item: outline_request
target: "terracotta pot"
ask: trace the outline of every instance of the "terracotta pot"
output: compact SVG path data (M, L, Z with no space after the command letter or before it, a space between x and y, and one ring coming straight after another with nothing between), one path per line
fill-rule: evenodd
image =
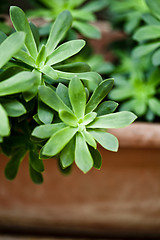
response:
M136 123L127 128L111 131L118 136L120 143L120 148L117 154L100 148L103 159L103 165L100 171L94 169L85 175L75 166L71 175L67 176L63 176L59 171L55 159L45 161L44 183L38 186L31 182L29 177L27 159L21 165L17 178L11 182L5 179L4 174L4 167L8 159L1 159L0 164L1 177L0 182L0 231L8 231L38 232L55 233L68 235L97 236L133 236L160 236L160 135L160 124L146 124Z

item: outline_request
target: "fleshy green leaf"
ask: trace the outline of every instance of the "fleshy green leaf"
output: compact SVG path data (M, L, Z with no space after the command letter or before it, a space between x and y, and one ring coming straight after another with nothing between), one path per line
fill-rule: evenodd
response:
M83 131L82 134L84 137L86 142L91 146L96 149L97 147L96 141L95 140L92 135L88 132L87 131Z
M109 0L104 0L98 1L100 0L95 0L93 1L92 1L88 3L83 6L82 7L81 9L85 11L92 12L96 12L101 10L107 6L108 6L109 2Z
M105 115L111 113L113 113L117 107L118 105L119 104L113 101L104 101L106 102L102 102L95 110L95 111L97 114L97 116Z
M134 48L132 52L132 56L135 58L138 58L146 55L152 52L157 48L160 47L160 42L155 42L157 43L150 43L138 46Z
M3 41L0 46L0 56L1 54L0 61L0 68L2 68L2 66L6 64L11 58L11 57L15 56L13 55L18 52L23 45L24 43L25 37L25 33L21 32L17 33L14 33L12 34Z
M88 113L94 110L98 105L110 91L113 86L113 79L107 79L109 80L105 80L100 83L94 91L90 99L87 104L86 109L86 113Z
M0 82L0 96L10 95L13 94L26 91L34 85L35 77L34 73L29 72L25 71L25 72L23 71L4 81Z
M160 4L159 0L155 0L153 1L149 0L145 0L146 3L150 9L153 14L159 19L160 19L160 14L159 10L160 8Z
M36 61L36 65L40 67L43 67L45 63L46 59L46 49L45 45L42 45L41 49L38 54Z
M63 168L67 168L68 166L72 165L73 161L74 163L75 153L75 141L73 137L70 142L65 146L60 155L60 160Z
M72 79L69 84L69 96L72 107L74 112L78 119L82 118L84 117L86 102L86 96L85 89L81 81L76 77Z
M43 177L41 173L36 171L32 168L31 164L29 164L29 168L30 176L33 182L37 184L42 184L43 182Z
M18 117L26 113L26 110L22 103L21 104L18 100L14 99L9 99L11 100L6 100L3 102L3 106L6 111L8 116L13 117Z
M8 117L6 112L2 105L0 103L0 136L8 136L10 133L10 129Z
M77 128L66 127L66 128L60 130L54 134L52 136L47 142L44 146L42 152L43 155L50 156L54 156L60 152L72 138L76 133L77 132Z
M52 109L50 108L45 104L41 101L38 101L38 117L40 120L42 122L46 124L50 124L52 122L54 115L54 113Z
M37 49L38 49L40 41L40 38L38 28L31 22L29 22L30 27L35 41L36 43Z
M56 92L57 94L66 105L70 108L72 108L71 105L69 97L68 88L64 85L65 84L59 83L56 89Z
M0 31L0 45L7 37L7 36L4 32Z
M26 102L27 102L31 100L37 95L38 91L38 87L41 83L42 74L38 71L34 69L33 72L33 74L35 74L34 80L34 84L32 88L30 88L26 91L23 92L23 96Z
M125 127L131 124L137 117L136 115L131 112L125 111L121 112L113 113L105 115L98 117L92 122L86 127L88 128L120 128Z
M59 116L62 121L66 124L73 127L77 127L78 120L75 115L69 112L64 110L60 110L59 112Z
M10 11L10 16L13 24L17 32L22 31L26 33L25 44L31 56L35 59L37 55L37 48L32 32L29 24L24 12L20 8L15 6L11 6Z
M91 113L86 114L83 119L83 124L86 125L87 125L95 119L97 115L97 113L93 112L89 112Z
M152 62L154 66L156 66L160 65L160 49L156 50L152 57Z
M61 12L58 16L52 27L48 40L46 45L47 55L51 55L49 54L53 52L53 51L64 36L67 31L68 31L71 26L72 22L72 17L69 11L66 10L66 11Z
M45 74L49 77L55 80L57 80L59 77L57 73L51 66L45 65L44 67L40 69L41 72Z
M72 40L64 43L54 50L52 54L48 56L46 63L47 65L51 65L61 62L66 59L74 55L80 51L84 46L85 45L85 41L83 40Z
M16 177L20 164L23 159L25 155L26 151L24 148L17 148L19 149L15 150L11 158L7 164L5 168L5 175L8 180L12 180Z
M50 87L43 86L39 86L39 95L42 101L46 104L53 109L57 111L64 110L71 112L72 112L63 102L56 93L57 92L53 91Z
M43 162L40 158L39 160L39 155L37 149L35 148L36 149L31 149L29 153L29 162L31 166L34 170L38 172L42 172L44 171L44 167Z
M148 25L149 26L144 26L138 29L134 35L133 38L138 41L140 41L152 39L156 39L160 37L160 26Z
M89 150L92 156L94 163L93 167L97 169L100 169L102 165L102 158L98 150L93 148L94 147L89 146Z
M148 103L150 108L152 111L154 113L159 116L160 116L160 101L159 100L155 98L150 98L152 99L149 99Z
M54 66L54 69L57 70L64 72L79 73L88 72L92 69L91 68L87 63L79 62L74 62L76 63L72 63L60 65Z
M56 70L55 71L58 75L61 78L70 80L71 79L75 77L77 77L82 80L84 80L88 82L91 82L92 87L91 85L90 89L92 92L95 86L97 87L97 86L102 80L101 76L98 73L94 72L88 72L76 73L64 72Z
M81 133L77 133L76 135L76 139L75 156L75 162L79 169L80 169L85 173L87 173L93 166L93 160L88 148L88 147L83 136L82 137Z
M35 66L35 62L33 58L26 52L21 49L22 50L19 50L16 54L15 53L13 57L19 60L20 60L25 63L29 65L34 67Z
M72 27L79 31L82 35L88 38L99 39L100 39L101 35L99 29L92 25L85 22L75 21L74 20Z
M119 146L117 138L113 135L109 133L103 131L97 130L95 131L93 130L88 132L93 135L93 136L99 144L103 146L105 149L116 152L118 151L118 144Z
M34 129L32 133L32 136L36 136L35 137L43 139L51 137L53 134L62 129L66 127L66 124L62 123L57 123L55 124L47 124L39 126Z

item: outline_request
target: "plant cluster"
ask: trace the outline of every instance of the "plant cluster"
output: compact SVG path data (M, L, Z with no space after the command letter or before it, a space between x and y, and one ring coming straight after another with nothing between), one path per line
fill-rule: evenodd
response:
M160 21L160 4L159 0L152 1L148 0L134 1L118 1L110 2L111 13L120 16L122 12L125 13L121 16L126 20L122 30L126 32L126 38L125 43L115 45L114 48L115 54L118 58L118 62L112 74L115 79L115 87L110 94L110 98L122 102L119 110L131 110L139 116L141 120L153 121L157 121L160 114L160 71L157 67L160 63L159 37ZM135 31L130 37L128 33L131 33ZM116 19L119 24L121 20ZM139 17L135 19L134 15ZM138 41L138 43L134 41Z
M29 157L29 170L32 180L36 183L41 183L43 180L42 173L44 170L43 160L54 157L58 158L59 166L63 172L68 172L75 161L76 165L85 173L93 167L100 169L102 161L100 154L97 149L97 142L110 151L117 151L118 147L118 141L116 137L106 131L106 129L124 127L132 123L137 118L133 113L126 111L114 113L118 104L116 102L107 100L106 97L113 85L113 79L102 80L101 76L97 72L92 72L88 64L82 62L66 63L65 60L76 54L85 46L85 40L71 40L66 42L60 43L63 38L72 25L72 17L69 11L66 10L59 14L53 24L48 38L45 45L40 40L39 33L35 25L28 22L24 12L18 7L12 6L10 9L10 16L16 32L8 36L2 32L0 34L0 52L1 56L0 63L0 112L1 116L0 121L0 145L2 150L10 159L5 168L5 174L7 178L11 180L15 178L21 162L28 151Z
M73 19L72 26L72 34L74 29L75 30L82 34L82 36L84 36L88 38L99 38L101 37L100 32L92 23L96 20L96 16L95 13L101 10L107 6L108 4L108 0L96 0L88 2L89 1L83 0L76 0L78 1L72 0L58 0L60 1L54 0L49 1L47 0L31 0L31 3L35 4L37 8L33 10L28 11L27 15L32 18L39 17L43 17L46 21L51 22L56 19L56 18L61 12L65 10L69 10L72 15ZM51 24L47 24L40 28L40 32L42 35L47 34L50 28Z

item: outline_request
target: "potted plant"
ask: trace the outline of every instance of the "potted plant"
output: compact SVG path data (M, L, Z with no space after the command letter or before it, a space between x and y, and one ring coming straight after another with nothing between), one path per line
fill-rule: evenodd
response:
M6 162L5 174L8 179L14 179L21 162L21 167L17 177L13 182L7 182L2 177L2 182L7 184L2 186L1 199L2 206L1 215L1 228L7 229L9 220L15 230L21 228L26 232L28 228L36 232L49 230L51 234L63 230L68 233L89 233L93 236L105 235L152 236L159 233L159 216L154 214L155 210L159 209L155 203L159 198L159 163L157 156L159 156L158 141L159 133L155 126L136 124L118 131L113 129L129 125L137 117L127 110L130 109L140 115L140 119L158 120L159 111L155 104L158 99L158 94L157 90L159 85L159 70L154 68L148 70L148 59L138 62L122 55L122 65L115 69L117 84L120 74L125 79L121 82L128 86L126 90L118 85L119 94L114 88L109 96L117 98L132 91L128 98L133 98L133 87L136 86L138 77L143 73L148 78L143 78L145 84L141 81L142 89L149 89L149 95L145 95L143 107L138 103L139 109L129 104L125 111L113 113L118 104L105 98L113 86L113 79L103 80L99 74L90 71L88 64L79 62L73 63L63 61L79 52L86 43L82 40L71 40L60 45L61 40L71 26L72 18L68 11L62 12L53 24L49 37L45 44L39 43L38 33L35 26L28 22L22 10L16 7L12 7L10 13L16 32L8 37L2 33L1 54L5 52L1 65L1 111L4 116L1 121L5 126L6 132L2 134L1 145L2 151L12 158L1 163L3 168ZM100 169L102 160L97 148L96 142L100 143L103 147L111 151L107 151L98 146L101 154L105 151L106 157L103 157L103 167L101 172L92 170L85 175L78 171L88 172L92 167ZM118 147L117 139L111 134L127 137L122 139L122 146L129 146L128 150L122 147L118 153L114 153ZM42 173L46 167L44 184L38 187L30 181L25 167L29 163L30 178L36 183L43 183ZM57 170L57 163L63 173L69 173L72 167L72 174L66 178ZM11 42L16 45L7 56L8 48ZM29 160L23 157L29 151ZM19 198L14 197L14 191L17 191ZM21 190L16 190L16 185L20 185ZM144 139L144 132L149 134ZM130 138L134 135L134 143ZM135 148L138 141L139 149ZM74 166L74 160L79 169ZM123 111L126 107L122 103ZM25 185L25 192L21 191ZM13 114L13 105L16 110ZM127 77L132 80L127 82ZM96 223L97 229L93 229Z

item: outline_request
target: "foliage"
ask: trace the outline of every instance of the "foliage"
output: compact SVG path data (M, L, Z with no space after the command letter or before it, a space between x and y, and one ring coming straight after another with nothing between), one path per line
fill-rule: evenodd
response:
M49 1L47 0L34 0L30 1L36 3L39 8L35 10L32 10L28 11L28 16L33 18L34 17L42 17L47 20L51 21L55 19L60 13L61 12L65 10L69 10L72 14L73 18L72 28L79 32L80 33L84 36L88 38L100 38L100 33L98 29L89 22L95 22L96 18L96 17L94 13L99 11L106 7L108 4L108 0L96 0L88 2L85 1L87 0L77 0L79 1L71 0L58 0L60 1L54 0ZM50 28L50 24L48 24L41 28L40 32L42 35L47 34Z
M48 38L45 44L41 44L37 28L31 23L29 23L24 13L20 8L13 6L10 10L11 19L15 28L16 32L7 37L2 31L0 34L0 52L1 56L0 63L0 112L1 116L0 123L0 145L2 150L10 159L5 168L5 175L10 181L16 177L19 167L27 152L30 155L28 160L30 176L35 183L43 183L42 173L44 170L43 159L47 159L54 156L60 160L59 165L61 169L65 173L69 171L71 166L75 160L76 165L85 173L93 167L100 169L101 165L101 157L98 151L96 142L100 143L104 148L113 151L117 151L118 147L118 140L112 135L106 132L105 128L117 128L126 126L132 123L137 117L132 113L127 111L117 113L113 113L118 104L113 101L109 101L105 99L113 85L113 79L103 80L99 74L95 72L91 72L88 64L82 62L70 63L72 62L65 63L65 60L76 54L85 46L85 40L73 40L60 44L61 40L72 25L72 17L69 11L66 10L60 13L53 24Z
M152 62L154 66L159 66L160 64L160 17L160 4L159 0L152 1L146 0L146 5L147 3L149 10L150 8L150 13L144 15L143 18L147 25L140 27L135 33L133 37L136 40L141 44L133 50L133 55L136 59L137 58L148 55L149 54L151 55L152 53Z
M141 118L143 117L148 121L153 121L156 115L160 117L160 99L159 101L160 93L160 70L153 67L148 68L150 64L149 58L143 58L136 60L125 54L120 53L121 64L116 68L116 71L114 73L115 83L115 87L110 94L110 98L118 101L122 101L120 108L120 110L125 110L132 111L136 114Z
M142 15L149 12L149 10L145 2L145 0L113 0L115 1L110 0L109 6L110 12L111 18L112 16L112 21L118 26L122 25L123 22L124 24L123 28L126 33L131 34L141 23L142 19Z

